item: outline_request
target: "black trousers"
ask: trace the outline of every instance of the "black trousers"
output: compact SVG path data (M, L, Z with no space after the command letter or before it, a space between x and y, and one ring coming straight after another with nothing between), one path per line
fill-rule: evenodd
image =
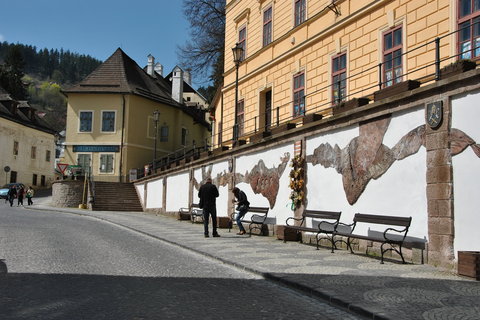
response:
M212 233L215 234L217 233L217 220L216 207L214 206L212 207L204 207L203 210L204 230L204 234L207 235L209 234L209 221L211 215L212 220L212 224L213 230L212 228Z

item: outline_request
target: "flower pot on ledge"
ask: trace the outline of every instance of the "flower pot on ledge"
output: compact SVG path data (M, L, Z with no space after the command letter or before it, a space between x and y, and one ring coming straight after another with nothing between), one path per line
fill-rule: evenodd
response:
M320 114L312 113L305 115L302 120L303 125L320 120L324 117Z
M476 68L476 64L474 61L468 60L460 60L456 62L455 62L440 69L440 79L444 79L457 74L460 74L467 71L472 70Z
M353 109L367 104L371 101L367 98L353 98L353 99L346 101L341 102L333 106L333 115L336 115Z
M259 132L251 136L250 135L249 142L252 143L257 142L263 139L271 136L271 132L269 131L262 131L264 132Z
M276 127L272 127L270 131L271 131L272 135L274 135L285 131L288 130L292 129L296 127L296 123L283 123L285 124L280 124L280 125Z
M407 80L393 85L374 92L374 100L376 101L380 100L402 93L415 89L419 87L421 83L419 81L411 80Z
M222 146L217 148L212 151L213 156L215 156L225 151L229 150L229 147L227 146Z
M480 252L472 251L458 251L458 274L476 279L476 280L480 280Z

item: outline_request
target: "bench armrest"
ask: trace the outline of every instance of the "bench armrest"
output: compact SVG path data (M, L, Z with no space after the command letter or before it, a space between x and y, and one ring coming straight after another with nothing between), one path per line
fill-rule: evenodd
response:
M299 218L289 217L288 219L287 217L286 224L288 226L293 226L289 224L289 220L297 221L301 221L300 225L303 225L304 222L304 218Z
M266 214L262 215L257 214L253 214L251 217L251 221L254 223L261 223L263 224L266 219L267 215Z
M384 231L383 236L385 240L395 241L399 241L400 240L393 239L389 239L387 236L387 232L390 231L394 231L398 233L403 234L403 238L402 241L404 240L408 231L408 228L406 228L402 230L400 230L392 228L388 228Z
M184 213L189 213L190 212L190 208L187 208L183 207L179 209L179 212Z
M332 222L324 221L320 221L318 225L319 232L320 231L336 231L337 225L340 223L338 222ZM322 225L326 224L332 227L332 230L326 230Z

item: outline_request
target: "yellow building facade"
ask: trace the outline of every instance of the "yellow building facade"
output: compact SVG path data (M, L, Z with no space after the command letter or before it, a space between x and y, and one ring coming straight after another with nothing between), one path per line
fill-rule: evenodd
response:
M29 106L26 102L19 102L10 98L9 94L0 87L0 145L2 148L2 152L0 156L0 165L1 169L0 182L2 186L7 183L23 183L26 187L31 186L35 189L49 187L54 179L55 153L55 132L40 118L36 114L34 109Z
M215 106L216 128L215 144L229 144L232 140L236 108L240 139L246 139L254 133L279 123L296 122L299 126L304 115L314 113L330 116L334 105L355 98L366 97L372 99L375 91L409 79L428 81L435 72L436 45L435 38L439 37L438 56L442 66L452 63L459 57L473 59L477 56L474 46L476 34L473 25L479 12L478 1L463 0L329 0L226 0L226 21L224 83L222 97ZM232 49L238 44L244 49L242 60L238 66L238 105L235 109L236 70ZM463 27L464 33L454 32Z
M112 56L90 75L77 85L64 91L68 98L66 139L65 144L65 163L89 169L95 180L102 181L127 181L131 169L143 170L154 158L158 159L183 147L187 148L210 138L209 126L203 114L194 112L185 105L172 99L169 85L160 75L149 75L119 48ZM154 114L158 110L158 118L155 122Z

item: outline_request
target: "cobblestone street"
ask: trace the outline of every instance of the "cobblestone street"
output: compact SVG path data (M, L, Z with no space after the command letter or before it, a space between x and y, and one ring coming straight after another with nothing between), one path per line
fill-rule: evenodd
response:
M264 279L261 275L237 268L206 255L174 245L147 234L154 230L143 224L152 217L141 215L123 215L132 223L131 227L144 225L145 229L136 231L96 217L82 216L49 211L1 207L0 212L0 313L0 319L230 319L288 319L294 317L324 319L358 319L358 317L326 303ZM210 244L203 237L199 240L205 245ZM192 239L198 238L198 234L191 234ZM241 254L238 248L230 247Z

